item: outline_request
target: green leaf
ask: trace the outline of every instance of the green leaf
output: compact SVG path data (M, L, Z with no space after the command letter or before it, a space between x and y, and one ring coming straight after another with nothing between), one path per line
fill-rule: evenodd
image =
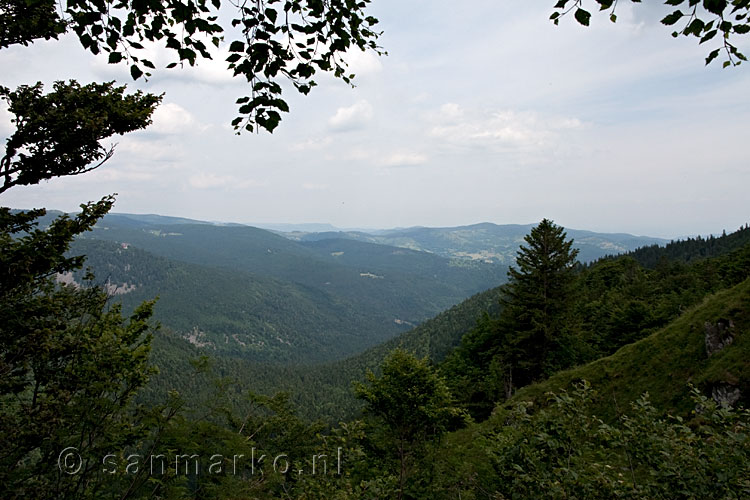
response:
M699 43L701 44L712 39L717 33L719 31L715 30L712 30L707 33L701 38Z
M130 72L133 79L136 80L142 76L143 76L143 71L135 64L130 67Z
M703 4L704 8L713 14L721 15L727 6L727 0L703 0Z
M244 52L245 46L244 42L236 40L230 44L229 51L232 52Z
M583 9L579 8L575 11L574 17L582 26L589 26L591 14L587 11Z
M670 26L675 24L678 20L682 18L684 15L680 10L677 10L664 17L661 21L662 24Z

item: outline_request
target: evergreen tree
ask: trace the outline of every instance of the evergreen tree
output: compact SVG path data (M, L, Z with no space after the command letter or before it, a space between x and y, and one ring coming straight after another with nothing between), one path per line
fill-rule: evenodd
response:
M503 298L504 308L499 322L501 355L506 375L506 392L509 396L514 387L525 385L570 365L574 359L573 346L568 320L572 302L578 250L572 248L573 240L566 240L565 229L544 218L525 238L526 245L521 245L516 258L517 268L511 267L508 274L510 279Z

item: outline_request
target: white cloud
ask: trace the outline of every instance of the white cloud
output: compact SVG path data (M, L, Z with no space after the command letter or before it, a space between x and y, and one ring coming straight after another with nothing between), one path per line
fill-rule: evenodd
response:
M459 105L455 103L445 103L440 107L439 114L440 118L446 121L454 121L458 120L463 117L464 113L463 109Z
M13 116L8 110L8 105L4 100L0 102L0 137L7 137L15 131L15 127L11 120L12 120Z
M212 173L201 172L193 175L188 178L188 184L192 187L198 189L211 189L222 188L235 190L236 189L245 189L253 187L262 187L267 185L267 183L248 178L241 178L231 175L220 175Z
M548 116L534 111L498 110L467 110L454 103L449 103L441 106L439 110L432 118L434 124L428 133L443 142L461 146L476 147L493 147L505 150L523 150L553 147L561 140L561 135L566 131L583 127L582 121L572 117Z
M89 180L99 182L120 181L153 181L156 177L155 172L137 168L127 167L119 167L117 168L101 168L95 171L95 173Z
M132 162L149 163L177 163L186 160L186 155L183 149L174 144L165 141L161 139L144 139L148 137L148 132L142 132L137 135L126 136L117 145L115 149L115 159Z
M228 176L224 176L208 173L201 173L189 177L188 182L192 187L200 189L208 189L218 187L222 187L226 185L230 182L230 178Z
M363 51L357 48L352 48L346 52L343 58L347 65L347 72L355 74L357 78L366 76L381 72L383 67L380 57L372 50Z
M373 109L369 102L365 100L361 100L351 106L338 108L335 114L330 118L328 122L331 129L337 131L345 131L357 129L364 127L373 117Z
M192 114L177 104L168 102L160 105L153 114L153 123L148 129L149 132L160 134L178 134L205 129L205 126L199 124Z
M301 185L302 189L313 191L324 190L328 189L329 186L326 184L316 183L306 182Z
M413 152L397 152L390 154L381 159L380 164L384 166L391 167L420 166L424 164L428 161L428 157L425 154Z
M295 151L314 151L322 149L331 144L333 138L327 136L320 138L310 138L299 142L291 146L291 149Z

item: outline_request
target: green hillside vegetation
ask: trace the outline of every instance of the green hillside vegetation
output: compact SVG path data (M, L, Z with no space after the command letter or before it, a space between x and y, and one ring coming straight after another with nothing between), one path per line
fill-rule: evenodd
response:
M585 334L581 321L571 323L568 333L578 338L572 346L598 359L546 376L539 365L539 381L522 387L506 402L501 394L475 388L504 373L478 363L491 342L514 338L485 335L509 324L501 321L509 303L495 315L487 315L440 368L458 403L482 418L467 393L483 397L489 409L501 402L488 420L422 444L404 480L395 463L376 453L379 440L376 421L364 441L370 459L380 466L378 483L392 498L745 498L750 492L750 411L722 408L712 397L726 404L747 405L750 399L750 374L748 332L750 328L750 247L733 238L721 258L697 259L691 265L664 260L656 271L645 270L631 257L602 261L578 273L576 287L584 290L569 307L577 315L581 305L598 296L597 308L609 319L600 324L624 332L636 327L631 321L621 327L607 309L626 298L634 301L640 292L647 327L620 347L607 341L618 336ZM723 348L708 355L705 332L713 332L712 349L723 342ZM400 399L407 400L415 396L402 389ZM476 339L489 341L476 350ZM404 356L388 356L386 364ZM495 356L505 356L502 346Z
M499 267L490 265L454 266L446 259L427 254L371 244L357 244L357 249L344 245L347 262L342 263L325 251L311 251L264 231L258 230L261 237L293 246L286 255L301 259L306 268L294 279L287 273L281 277L272 276L271 266L283 266L276 256L269 258L269 268L260 274L244 269L229 270L229 258L241 259L242 251L227 252L224 259L206 260L206 266L150 254L129 243L120 244L87 238L77 240L71 253L87 255L87 262L102 285L107 281L119 288L117 297L127 308L159 295L161 301L155 315L162 323L214 354L244 356L254 360L311 362L340 359L363 350L408 329L458 301L494 280L501 280ZM157 236L142 229L111 228L102 231L118 240L125 234L156 244L176 236ZM196 226L185 223L170 227L193 227L192 238L220 240L236 228ZM251 233L239 239L248 253L243 261L257 261L247 248L252 243L262 257L268 255L267 248L250 227ZM332 280L320 286L311 286L311 273ZM202 231L219 231L210 237ZM365 268L368 257L376 261ZM260 267L248 264L244 268Z
M277 389L289 392L301 415L309 419L321 418L333 423L355 416L361 407L351 390L351 381L363 379L368 369L376 372L388 353L398 347L441 364L441 368L457 396L478 418L485 418L502 396L500 388L489 378L488 361L481 361L492 349L481 343L497 326L503 287L497 287L476 295L403 334L349 358L331 363L299 366L249 365L241 360L216 359L216 370L236 377L240 386L262 391ZM706 295L736 283L749 273L750 267L750 247L738 248L734 237L734 252L721 258L707 259L688 265L678 262L664 263L658 271L646 270L630 257L607 259L582 269L577 277L574 325L581 337L579 356L573 361L581 363L609 355L621 347L658 330L668 324L692 304L700 303Z
M159 297L154 318L214 356L240 356L257 361L318 361L338 358L363 349L385 339L404 328L363 312L354 305L301 285L276 280L272 278L179 262L155 256L131 246L126 249L109 242L90 240L77 240L71 253L87 255L87 262L102 285L108 281L127 293L114 295L113 300L122 302L125 310L130 310L141 301Z
M672 241L662 246L655 245L645 246L628 253L631 256L644 266L650 268L656 267L664 259L683 262L691 262L707 258L720 256L735 250L750 243L750 226L746 225L729 234L725 232L719 238L712 235L705 237L698 236L676 241Z
M141 395L143 401L157 402L164 399L170 389L175 389L181 394L207 397L211 384L200 384L183 374L192 372L190 361L204 355L211 355L214 375L233 379L234 394L242 394L248 390L265 394L281 391L288 393L300 416L309 421L322 420L332 425L356 417L363 407L352 391L352 381L364 379L368 370L378 372L380 365L391 351L399 347L440 362L455 347L464 333L476 325L476 319L485 311L497 312L500 287L477 294L402 335L340 361L316 364L282 364L265 361L249 362L245 357L217 356L215 352L188 344L181 336L165 327L154 335L152 361L161 369ZM241 407L241 397L235 401Z
M725 388L739 391L739 398L731 403L747 409L750 397L750 279L706 298L663 329L618 350L615 354L554 375L547 380L521 388L510 400L500 403L488 420L449 435L440 446L438 470L444 473L430 491L434 498L450 498L460 492L462 497L484 497L487 491L505 497L534 498L743 498L750 493L750 412L723 409L710 397ZM709 356L706 350L705 334L707 326L731 321L733 342Z
M750 279L740 284L707 297L668 325L647 337L623 347L613 354L579 367L557 373L545 381L520 389L511 400L502 405L491 420L490 425L502 422L504 411L520 402L530 401L537 405L544 405L547 393L570 389L576 381L587 380L599 395L592 400L594 413L606 420L612 421L621 411L628 411L627 404L619 409L617 402L633 402L644 393L649 393L651 403L661 409L688 418L693 408L688 384L692 384L703 393L709 395L720 387L730 386L740 391L740 405L750 407ZM733 342L709 357L706 348L706 330L720 322L731 322Z
M478 318L484 311L496 312L499 305L500 286L477 294L407 332L354 356L333 363L299 368L292 373L286 372L281 378L285 380L283 388L291 393L303 416L310 418L320 418L332 423L350 419L358 415L362 405L354 396L352 381L362 380L368 371L378 372L383 360L395 349L399 348L436 362L442 361L458 344L463 334L475 326Z
M168 259L244 272L299 284L335 297L340 301L354 303L365 312L384 322L402 321L415 324L431 317L474 293L496 286L504 281L506 269L502 266L483 265L455 267L450 260L423 253L401 254L401 249L379 245L365 244L343 250L322 251L305 246L264 230L245 226L221 226L206 224L187 224L123 226L106 218L87 236L131 245ZM344 262L331 255L343 251ZM369 263L367 256L381 256ZM405 330L391 326L393 332Z
M561 343L553 370L580 365L613 353L623 346L639 340L665 326L710 294L737 284L750 275L750 245L741 246L742 240L728 234L724 240L728 252L720 257L694 260L689 264L660 257L661 264L652 270L644 268L630 256L605 259L580 269L566 299L570 301L556 324L565 326L558 338ZM460 345L443 366L459 399L469 406L475 418L486 418L496 402L508 396L508 365L527 363L526 350L536 348L521 345L506 336L514 327L507 324L519 314L508 310L509 317L486 315L479 325L464 336ZM546 377L540 365L529 377L536 380ZM680 246L674 243L670 251Z

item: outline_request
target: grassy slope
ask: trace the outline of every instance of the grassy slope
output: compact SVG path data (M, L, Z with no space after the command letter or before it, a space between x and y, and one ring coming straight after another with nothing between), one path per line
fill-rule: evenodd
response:
M750 402L750 279L741 284L708 297L700 304L690 309L668 326L646 338L622 348L612 355L582 366L556 374L548 380L522 389L507 403L498 408L492 421L497 422L504 409L520 401L543 402L546 392L570 388L572 382L587 379L598 393L598 414L603 417L613 417L619 410L627 409L627 404L647 391L656 407L684 414L692 410L687 383L691 383L708 394L716 383L728 382L740 388L745 406ZM735 325L735 338L733 343L709 358L705 348L704 326L706 322L714 323L721 318L732 320Z

